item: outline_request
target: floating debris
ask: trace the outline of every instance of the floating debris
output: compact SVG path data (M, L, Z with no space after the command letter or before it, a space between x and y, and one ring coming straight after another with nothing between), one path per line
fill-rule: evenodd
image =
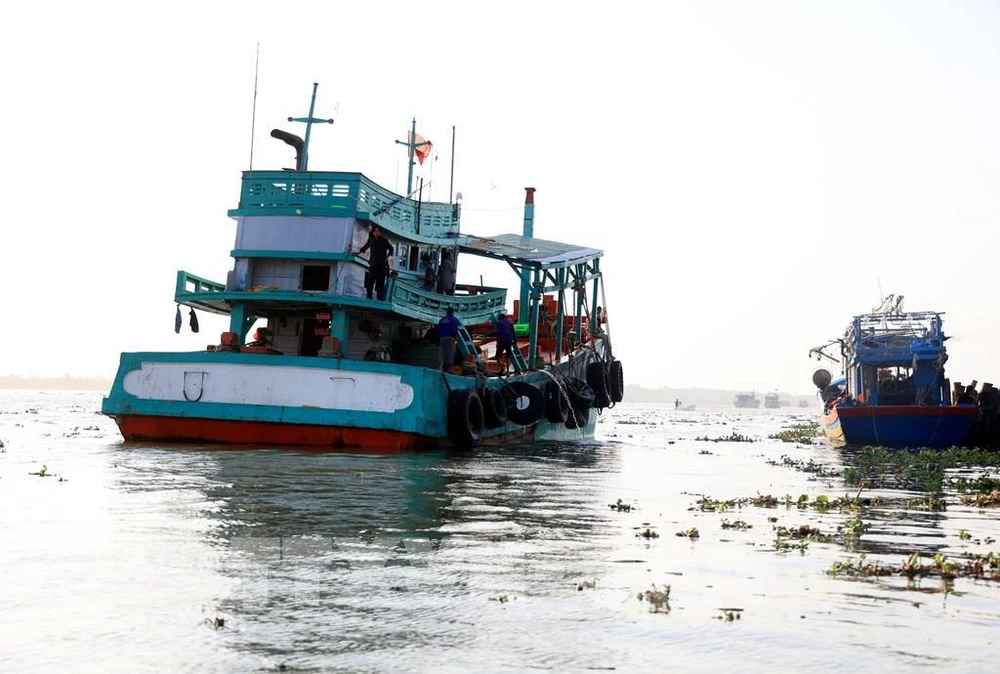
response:
M507 595L500 595L496 597L489 597L489 601L494 601L502 604L514 600L516 600L516 596L512 597L508 597Z
M581 591L585 589L596 589L597 579L591 580L586 580L576 583L576 591Z
M642 537L648 539L659 538L659 534L647 527L645 530L636 533L636 537Z
M1000 506L1000 490L982 494L964 494L959 496L959 500L966 505L972 505L978 507L987 507Z
M675 535L679 537L686 537L690 539L697 539L701 537L697 528L693 527L685 531L677 532Z
M654 583L651 587L652 588L637 594L637 600L641 601L645 600L649 603L651 612L670 612L669 599L671 588L669 584L659 587Z
M608 504L611 509L620 512L629 512L635 507L630 504L623 503L623 501L620 497L615 504Z
M741 615L744 609L740 608L720 608L721 615L714 616L715 619L721 620L726 622L730 622L741 619Z

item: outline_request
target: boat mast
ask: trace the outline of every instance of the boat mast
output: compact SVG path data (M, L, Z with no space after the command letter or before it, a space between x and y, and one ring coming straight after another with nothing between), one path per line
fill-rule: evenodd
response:
M413 175L415 163L415 148L430 145L429 141L416 142L416 121L414 116L411 125L411 129L407 142L396 140L395 143L406 145L408 149L408 172L406 197L409 198L413 191Z
M298 122L306 124L306 129L300 161L296 171L306 171L308 163L308 148L310 140L311 130L312 123L325 123L334 124L334 119L318 119L313 117L315 105L318 83L314 82L308 118L297 118L289 117L288 122Z
M521 270L521 280L519 302L519 310L518 323L527 323L529 320L529 306L528 304L532 280L531 275L531 268L525 264ZM533 195L536 189L532 187L525 187L524 217L523 230L522 235L526 238L533 238L533 222L534 206Z

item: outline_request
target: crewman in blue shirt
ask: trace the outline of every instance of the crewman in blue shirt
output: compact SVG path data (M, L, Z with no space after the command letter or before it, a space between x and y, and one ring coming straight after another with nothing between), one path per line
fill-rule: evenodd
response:
M446 315L440 319L437 329L439 340L439 348L440 358L439 369L443 370L447 367L450 367L454 361L456 345L456 339L461 325L458 319L454 315L453 307L448 307L446 311Z

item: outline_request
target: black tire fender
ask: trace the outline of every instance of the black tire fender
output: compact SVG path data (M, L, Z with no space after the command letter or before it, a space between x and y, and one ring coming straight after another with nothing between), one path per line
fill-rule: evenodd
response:
M533 424L543 417L545 409L544 395L540 389L529 383L521 381L508 382L501 392L506 406L508 420L523 426Z
M483 403L477 392L473 389L460 389L450 392L448 402L448 437L457 447L465 449L477 446L481 443L485 425Z
M483 390L482 394L484 413L485 428L490 430L501 427L507 423L508 417L506 404L500 391L487 385Z
M555 424L559 424L564 423L571 412L569 402L567 397L563 392L559 384L555 380L551 380L546 384L545 391L545 416L548 421Z

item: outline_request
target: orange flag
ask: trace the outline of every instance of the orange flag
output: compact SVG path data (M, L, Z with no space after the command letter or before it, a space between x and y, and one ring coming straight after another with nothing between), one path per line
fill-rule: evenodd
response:
M419 134L413 134L412 132L408 132L408 137L410 144L414 146L413 148L414 154L421 165L423 164L425 159L429 156L433 147L431 142L427 141Z

